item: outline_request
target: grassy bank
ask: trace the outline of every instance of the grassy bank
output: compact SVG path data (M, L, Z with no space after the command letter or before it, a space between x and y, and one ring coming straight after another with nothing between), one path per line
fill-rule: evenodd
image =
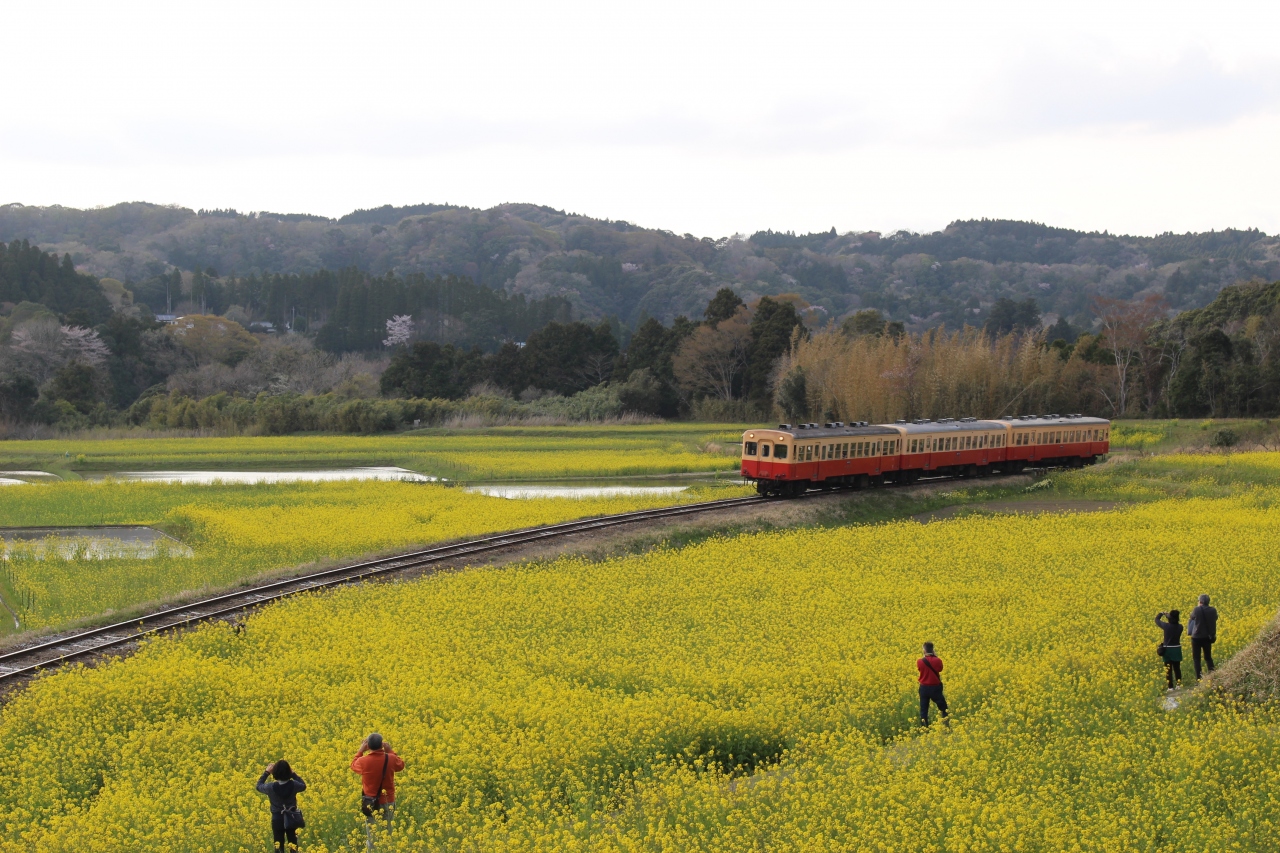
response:
M387 436L317 435L219 438L203 437L77 438L0 442L0 469L29 469L85 475L134 470L269 470L355 466L399 466L432 476L468 480L533 479L647 475L735 469L742 426L677 423L638 425L550 427L503 427L459 430L427 429Z

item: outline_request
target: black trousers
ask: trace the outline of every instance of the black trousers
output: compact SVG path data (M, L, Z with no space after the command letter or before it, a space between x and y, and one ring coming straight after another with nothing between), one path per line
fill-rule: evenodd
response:
M277 851L286 851L286 842L296 850L298 846L297 830L292 828L285 829L283 825L283 821L281 817L277 815L272 815L272 826L273 838Z
M1180 666L1180 662L1166 662L1166 672L1167 686L1171 689L1175 686L1175 679L1180 685L1182 681L1182 675Z
M1192 638L1193 664L1196 678L1201 679L1201 663L1202 653L1209 672L1215 671L1215 666L1212 655L1212 648L1213 640Z
M946 718L948 714L948 706L943 691L943 685L919 685L920 716L922 724L929 725L929 707L931 702L937 706L942 717Z

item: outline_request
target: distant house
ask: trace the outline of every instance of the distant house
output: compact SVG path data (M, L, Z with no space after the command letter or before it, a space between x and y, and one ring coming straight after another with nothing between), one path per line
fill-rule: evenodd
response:
M179 319L178 315L172 314L155 314L155 320L160 323L173 324Z
M253 321L248 326L248 331L261 334L271 334L277 331L273 323L269 321Z

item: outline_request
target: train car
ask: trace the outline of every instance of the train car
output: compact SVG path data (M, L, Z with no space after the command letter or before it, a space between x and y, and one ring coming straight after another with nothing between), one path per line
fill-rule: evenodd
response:
M743 434L740 472L744 479L753 480L760 495L795 496L811 488L861 487L873 483L910 483L924 476L970 476L996 472L1015 473L1029 467L1078 467L1095 462L1109 451L1110 421L1076 414L985 420L971 418L905 421L892 424L842 423L779 425L777 429L750 429Z
M955 419L947 418L935 421L924 419L893 425L903 436L903 457L900 467L903 473L899 479L904 482L912 482L924 475L964 474L973 475L1002 470L1006 459L1007 429L1001 422L968 418Z
M741 473L744 478L754 480L761 495L795 496L813 487L858 487L896 477L901 459L901 433L891 426L856 423L831 422L824 424L780 424L777 429L752 429L743 434Z
M1052 414L1043 416L1025 416L999 421L1007 427L1009 435L1007 465L1008 470L1019 471L1027 467L1061 466L1076 467L1096 462L1099 457L1109 452L1110 420L1076 414L1062 415Z

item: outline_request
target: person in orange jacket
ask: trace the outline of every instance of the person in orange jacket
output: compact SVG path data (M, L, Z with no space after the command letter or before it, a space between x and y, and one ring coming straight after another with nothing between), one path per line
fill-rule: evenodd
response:
M352 771L361 774L362 780L361 810L370 825L374 822L375 812L382 812L389 829L394 815L395 793L394 775L404 769L405 763L384 740L382 735L376 732L369 735L360 745L359 749L350 766Z

